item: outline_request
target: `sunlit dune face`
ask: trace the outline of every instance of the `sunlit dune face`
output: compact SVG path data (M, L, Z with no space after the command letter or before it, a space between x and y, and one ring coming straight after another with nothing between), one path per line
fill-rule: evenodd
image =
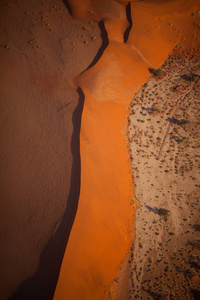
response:
M176 32L184 28L182 11L188 9L188 1L131 1L131 9L132 25L127 42L124 44L124 32L129 24L127 20L125 1L71 1L72 14L77 18L83 18L90 15L98 20L103 18L109 41L108 45L99 61L91 68L75 79L85 95L84 107L82 117L80 140L81 164L81 186L78 210L66 250L54 298L59 300L66 299L74 300L83 299L88 300L103 299L105 292L116 275L122 261L125 256L130 244L132 228L132 213L131 198L134 197L133 190L126 137L128 107L136 92L149 76L148 68L159 66L182 37ZM173 12L175 7L178 12L179 16ZM174 27L168 23L173 22Z

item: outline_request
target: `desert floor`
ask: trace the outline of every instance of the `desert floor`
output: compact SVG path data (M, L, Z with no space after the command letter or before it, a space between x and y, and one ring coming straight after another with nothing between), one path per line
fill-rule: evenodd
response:
M200 291L200 226L199 222L200 176L200 99L200 67L199 52L195 50L186 51L182 53L175 50L161 67L163 78L152 76L142 87L135 97L130 107L129 126L130 156L133 172L133 179L136 197L139 205L136 216L135 240L125 261L119 276L114 282L117 287L116 299L199 299ZM191 74L196 74L195 81L191 81ZM121 294L124 289L129 290L128 294Z
M56 300L149 299L199 299L200 282L199 165L199 125L200 59L199 54L200 8L198 0L179 0L165 1L159 0L129 1L99 0L39 1L4 0L0 3L1 15L0 21L1 31L0 51L1 69L0 79L1 85L1 167L0 238L0 299L5 300L45 300L52 299ZM161 67L162 76L151 76L149 69Z

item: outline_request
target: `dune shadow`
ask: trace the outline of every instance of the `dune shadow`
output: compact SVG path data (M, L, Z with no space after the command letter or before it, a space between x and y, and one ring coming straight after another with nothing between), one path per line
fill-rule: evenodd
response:
M53 297L57 283L62 262L77 210L79 198L80 190L81 163L80 158L80 133L81 119L85 96L81 88L77 87L77 92L79 95L79 103L73 114L72 123L73 121L73 130L71 142L71 149L73 157L71 176L71 183L69 195L66 208L60 224L55 234L48 242L41 254L38 268L35 274L23 282L19 287L16 293L11 296L8 300L51 300ZM95 57L88 67L82 73L94 66L98 62L109 42L103 19L98 24L101 34L102 43ZM64 0L62 1L72 16L72 11L68 1Z
M62 261L68 241L77 210L79 198L80 190L81 167L80 156L80 140L79 142L80 133L81 119L84 101L84 95L81 89L78 87L77 92L79 95L79 102L73 113L72 122L73 120L73 131L71 141L71 148L73 159L71 174L71 184L66 208L59 227L53 237L48 242L41 254L38 269L34 275L23 282L19 287L16 293L9 298L9 300L48 300L53 299L54 292L56 287Z
M102 43L97 53L92 61L89 65L85 70L81 72L81 74L88 70L96 64L102 56L109 43L108 35L106 30L105 28L104 21L102 20L98 22L98 26L100 30L101 34L100 35L102 42ZM71 16L72 14L72 10L67 0L62 0L64 4L68 10Z
M67 9L70 15L72 15L72 10L67 0L62 0L63 3Z
M132 26L131 10L131 6L130 1L129 3L126 7L126 14L127 20L129 24L124 33L124 43L126 43L128 39Z
M93 67L99 60L102 56L104 51L107 47L109 43L108 35L106 30L105 28L104 21L102 20L98 22L98 25L101 32L101 36L100 34L102 41L102 43L97 53L92 61L89 65L81 74Z

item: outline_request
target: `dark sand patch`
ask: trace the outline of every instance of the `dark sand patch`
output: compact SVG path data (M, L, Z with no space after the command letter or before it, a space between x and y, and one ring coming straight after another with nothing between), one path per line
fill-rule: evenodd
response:
M73 19L62 1L50 1L43 3L37 0L28 2L12 1L1 3L1 43L0 47L1 67L1 177L0 230L0 245L1 268L0 273L1 299L7 299L10 295L16 294L10 299L46 299L53 294L61 262L75 213L79 195L80 177L80 167L79 138L81 115L83 104L83 95L73 83L73 78L87 68L92 61L101 44L100 31L98 27L98 22L90 20L78 21Z

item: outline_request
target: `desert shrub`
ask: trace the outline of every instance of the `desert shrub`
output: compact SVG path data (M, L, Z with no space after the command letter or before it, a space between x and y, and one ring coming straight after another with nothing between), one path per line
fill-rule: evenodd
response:
M186 140L188 138L185 137L183 137L179 140L179 144L180 143Z
M190 77L190 81L194 82L197 81L198 77L198 76L194 74Z
M164 73L163 72L161 69L157 69L159 70L156 70L156 74L154 75L160 76Z
M170 210L164 209L165 208L160 208L158 212L160 216L168 216L170 214Z
M154 112L160 112L160 110L158 108L155 107L151 108L151 109L149 113L152 114Z
M186 273L186 274L190 279L196 276L196 272L192 269L187 269L185 273Z
M106 300L114 300L116 297L116 293L114 292L113 291L111 287L110 287L108 292L107 290L106 296Z
M150 69L150 72L155 76L159 76L163 75L163 71L160 69Z
M173 232L169 232L169 236L170 234L172 236L176 234Z
M180 121L180 125L189 124L191 122L188 120L183 119Z

